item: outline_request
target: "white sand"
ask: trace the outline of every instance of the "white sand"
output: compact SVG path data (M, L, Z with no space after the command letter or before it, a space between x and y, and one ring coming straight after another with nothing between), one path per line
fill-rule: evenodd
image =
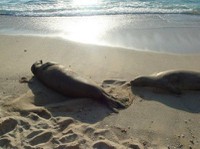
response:
M130 88L122 85L117 85L111 82L107 91L113 92L113 94L121 96L128 96L134 99L132 105L118 114L112 114L110 110L104 105L89 99L66 100L66 98L46 88L36 80L28 84L19 82L21 77L26 77L31 80L32 75L29 67L37 60L50 61L56 61L70 68L74 71L95 81L100 85L103 80L122 80L129 81L140 75L149 75L156 72L173 69L179 69L200 71L200 55L180 55L139 52L125 49L104 47L80 44L53 38L34 37L22 36L0 36L0 48L1 52L0 59L1 63L0 74L0 100L1 104L0 111L0 147L6 148L101 148L133 148L137 146L140 148L186 148L192 147L198 149L200 146L200 134L199 130L200 122L200 96L200 92L187 92L180 96L154 93L148 90L140 90L137 95L132 94Z

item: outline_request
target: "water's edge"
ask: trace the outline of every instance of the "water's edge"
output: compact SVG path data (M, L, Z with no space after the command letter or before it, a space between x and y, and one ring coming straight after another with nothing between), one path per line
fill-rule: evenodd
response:
M57 37L78 42L101 45L117 47L121 47L131 49L142 51L164 52L175 53L200 53L200 16L175 14L177 15L157 15L153 14L143 15L125 15L103 16L74 17L22 17L4 16L0 16L0 34L5 35L27 35L42 36Z

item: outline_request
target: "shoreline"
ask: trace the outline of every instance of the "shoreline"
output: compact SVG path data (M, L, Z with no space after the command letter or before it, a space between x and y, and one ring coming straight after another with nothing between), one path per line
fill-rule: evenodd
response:
M148 15L126 15L122 16L118 15L114 16L95 16L73 17L20 17L4 16L0 16L2 22L0 25L0 34L22 35L29 36L31 35L36 36L44 36L57 38L57 37L72 41L95 45L99 45L117 47L123 48L134 49L138 51L149 51L165 53L199 53L199 49L200 45L199 40L200 29L199 31L200 23L200 16L195 16L176 14L172 15L160 14L150 14ZM122 19L124 23L119 23Z
M66 39L60 36L56 35L49 35L27 34L12 34L6 33L8 34L0 34L0 37L13 37L32 38L38 38L45 39L58 40L63 42L64 43L70 43L79 45L83 45L91 47L94 46L94 47L98 47L106 49L106 48L110 49L114 49L130 51L130 52L133 51L133 52L154 54L167 55L184 56L196 56L200 55L200 51L192 52L178 52L160 51L156 51L137 49L126 47L117 46L109 45L98 44L92 43L88 43L80 42L68 39Z
M9 54L13 49L18 50L21 52L21 56L27 60L26 55L30 49L32 53L36 52L32 61L41 59L48 60L52 59L54 61L58 60L58 62L65 63L70 61L74 58L67 55L68 51L76 55L76 52L80 52L85 53L83 59L90 57L93 63L94 62L96 66L98 62L97 62L91 56L97 57L99 55L95 53L100 53L105 55L113 52L113 57L107 57L115 60L115 58L125 60L126 58L130 59L132 55L135 59L136 57L136 62L139 61L141 69L145 70L148 65L144 66L140 64L147 64L143 60L153 63L160 60L155 58L158 57L164 60L162 65L158 63L154 65L159 65L158 69L153 68L155 73L161 71L159 68L170 70L177 69L175 68L194 70L200 70L200 68L196 68L196 66L200 61L198 58L200 55L200 53L192 53L188 54L184 53L183 54L177 53L166 53L150 51L139 51L137 50L118 47L114 47L97 45L90 44L80 43L73 41L66 40L59 37L51 37L30 35L0 35L0 40L1 39L2 43L0 47L4 52L3 54ZM177 58L180 63L176 62L177 66L170 66L170 62L172 62ZM59 55L60 57L62 52L68 59L58 59ZM54 55L48 54L48 56L44 56L48 51L52 53L57 52L58 55ZM7 55L2 55L2 62L6 61ZM9 44L9 42L13 42L13 45ZM45 46L40 45L42 42ZM170 59L169 63L167 64L168 59ZM18 54L15 58L19 58ZM129 65L137 65L133 63ZM34 45L29 47L29 44ZM30 55L28 55L28 58L31 58ZM118 62L123 64L123 61ZM195 65L190 65L191 62ZM37 51L39 47L41 50ZM85 55L87 52L89 56ZM76 64L79 62L73 62ZM59 48L58 50L57 45ZM114 64L114 62L111 63ZM111 66L108 67L111 68ZM38 59L37 57L38 54ZM110 61L112 60L107 60Z
M197 66L200 62L199 57L200 53L181 54L173 53L166 53L147 51L139 51L131 49L117 47L113 47L80 43L63 39L59 37L44 37L38 36L16 35L0 35L0 39L3 44L0 45L2 51L1 60L3 65L10 65L9 69L6 67L1 69L1 73L3 76L8 75L12 76L10 72L14 72L11 68L17 67L15 61L19 60L20 68L20 73L25 73L24 69L28 70L32 63L36 61L41 59L45 62L46 61L56 61L65 65L68 67L74 65L74 69L80 73L87 76L90 75L98 82L102 81L102 76L105 80L107 77L113 79L115 78L120 79L130 80L137 76L142 75L149 75L153 73L169 70L177 70L175 69L185 70L200 71L200 70ZM91 72L89 68L82 68L82 64L80 62L87 65L96 66L101 70L104 66L105 72L114 69L120 73L113 76L112 73L96 75L96 72ZM79 56L79 52L83 54L83 57L79 58L76 54ZM130 72L133 72L132 67L139 71L137 71L131 74ZM104 64L100 65L101 60ZM28 75L31 75L31 72L29 71ZM17 55L13 55L16 51ZM105 65L107 61L109 65ZM127 67L123 68L123 65ZM118 71L123 70L124 72ZM23 62L25 64L23 67ZM86 74L89 72L91 74Z

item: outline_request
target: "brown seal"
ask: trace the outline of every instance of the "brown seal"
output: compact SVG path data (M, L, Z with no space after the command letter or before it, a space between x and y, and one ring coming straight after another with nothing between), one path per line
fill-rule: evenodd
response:
M81 77L74 72L71 71L67 69L63 66L56 63L50 62L44 63L44 65L42 61L37 61L32 65L31 70L35 77L48 87L68 97L77 98L88 98L95 99L99 101L103 101L103 103L106 103L108 107L109 107L116 112L116 109L124 109L125 105L123 104L114 97L106 93L104 90L88 80Z
M199 72L176 70L178 71L167 71L159 73L155 75L149 76L141 76L135 79L130 82L132 87L149 87L158 88L176 94L180 94L185 90L200 90L200 74Z

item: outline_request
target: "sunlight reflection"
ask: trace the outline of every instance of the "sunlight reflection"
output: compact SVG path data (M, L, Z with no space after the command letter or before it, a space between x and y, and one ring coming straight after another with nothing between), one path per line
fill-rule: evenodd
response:
M92 5L96 5L101 1L99 0L73 0L72 3L74 5L80 5L85 6L88 5L86 6Z
M75 41L86 43L98 44L102 37L105 33L108 27L107 23L100 19L98 19L94 17L95 18L89 18L87 19L83 18L85 19L80 18L72 23L66 25L65 23L59 25L61 30L64 31L62 35L63 38L68 39Z

